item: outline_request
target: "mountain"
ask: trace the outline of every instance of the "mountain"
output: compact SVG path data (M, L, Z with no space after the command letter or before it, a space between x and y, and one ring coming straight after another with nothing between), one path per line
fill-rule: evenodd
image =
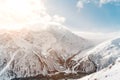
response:
M89 80L87 79L92 80L119 80L119 76L120 72L119 68L120 64L119 61L120 63L119 57L120 59L120 39L118 36L117 38L109 40L105 42L104 42L88 52L87 55L83 60L87 59L86 60L86 61L88 60L93 63L94 63L95 68L96 66L96 71L93 72L96 72L84 78L78 80ZM89 69L89 70L93 70L91 69L93 68Z
M0 37L0 80L9 80L15 78L21 78L32 77L40 75L46 76L47 75L53 75L60 72L71 73L72 70L71 69L75 66L72 64L77 64L77 62L76 62L72 60L76 55L81 54L81 52L92 47L93 45L94 44L90 41L78 36L74 34L69 30L63 27L59 26L50 26L43 30L37 30L37 31L26 29L19 30L17 31L1 30Z
M80 79L77 80L119 80L120 78L120 66L119 68L120 64L120 58L119 58L113 63L115 64L112 64L98 72L92 74L88 76L84 77Z
M98 45L99 44L103 42L116 37L120 35L120 32L116 32L108 33L94 32L73 32L78 35L79 35L79 36L92 41Z

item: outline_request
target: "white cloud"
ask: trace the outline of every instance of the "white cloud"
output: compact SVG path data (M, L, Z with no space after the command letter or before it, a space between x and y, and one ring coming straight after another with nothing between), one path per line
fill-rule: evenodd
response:
M120 3L120 0L100 0L99 3L101 7L103 4L111 3L115 3L113 4L119 3L120 5L119 1Z
M64 19L66 18L58 15L54 15L53 17L53 21L56 22L60 23L64 23L66 19Z
M89 3L93 3L99 5L100 7L104 4L108 4L108 3L116 5L116 4L120 4L120 0L78 0L77 4L75 5L80 9L84 8L84 5Z
M120 32L114 32L110 33L96 32L81 32L75 31L74 33L82 37L90 40L95 42L97 44L107 40L115 38L120 36Z
M84 7L84 5L83 1L79 0L76 6L80 9Z
M84 8L84 4L87 4L91 2L95 2L97 0L78 0L77 5L75 5L79 8Z
M58 22L62 23L66 20L65 19L64 17L57 16L59 15L52 17L54 16L49 15L47 11L46 7L44 3L44 0L0 0L0 28L18 28L22 26L36 24L36 23L39 24L37 23L44 25L45 25L52 21L57 20L54 22Z

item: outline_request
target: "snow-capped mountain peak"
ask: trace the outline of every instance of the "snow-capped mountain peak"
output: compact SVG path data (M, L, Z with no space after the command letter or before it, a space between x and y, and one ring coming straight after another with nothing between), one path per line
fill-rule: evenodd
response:
M93 44L89 41L78 36L74 34L65 28L58 26L60 27L55 26L57 27L50 27L45 30L39 30L35 31L29 30L11 31L4 31L4 32L0 34L0 76L1 80L6 80L14 78L25 77L36 76L40 74L45 75L51 74L57 72L63 72L69 69L68 64L68 62L70 62L73 56L77 54L75 53L80 54L80 52L92 46Z

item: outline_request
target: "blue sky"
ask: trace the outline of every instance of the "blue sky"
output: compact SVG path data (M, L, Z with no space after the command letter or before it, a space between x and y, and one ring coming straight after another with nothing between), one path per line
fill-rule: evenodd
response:
M68 27L75 30L82 31L92 31L97 32L95 31L106 32L112 32L119 31L120 29L120 0L119 0L115 2L111 0L111 2L106 2L108 1L107 0L103 0L105 1L101 6L99 5L101 4L93 2L96 0L94 0L88 3L85 3L85 0L81 0L77 1L79 0L48 0L46 5L48 10L48 11L51 15L58 14L66 18L66 20L64 24ZM79 1L80 1L84 1L84 5L83 5L79 7L76 6ZM87 0L89 1L91 0ZM102 0L100 0L102 1L104 1Z

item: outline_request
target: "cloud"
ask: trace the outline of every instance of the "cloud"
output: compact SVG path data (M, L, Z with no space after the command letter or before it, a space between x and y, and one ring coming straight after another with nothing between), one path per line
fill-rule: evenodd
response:
M103 4L109 4L107 3L114 4L120 4L120 0L100 0L99 3L101 7Z
M96 0L78 0L77 4L75 5L80 9L84 8L84 5L90 3L90 2L94 2Z
M97 32L77 32L75 31L74 33L82 37L90 40L96 43L97 44L107 40L109 40L120 36L120 32L114 32L110 33L112 32L109 33Z
M80 9L84 7L84 5L83 1L81 1L79 0L76 6Z
M53 18L53 22L64 23L66 19L64 19L66 18L58 15L54 15Z
M63 17L58 16L58 14L55 14L55 16L50 16L52 15L48 14L47 9L45 5L44 0L0 0L0 28L17 28L23 26L36 24L36 23L44 26L45 25L46 25L51 22L55 21L56 23L60 23L62 24L65 20L65 18Z
M77 4L75 5L80 9L84 8L85 3L86 4L93 3L99 5L101 7L104 3L104 5L109 3L110 4L117 5L115 4L120 4L120 0L78 0Z

